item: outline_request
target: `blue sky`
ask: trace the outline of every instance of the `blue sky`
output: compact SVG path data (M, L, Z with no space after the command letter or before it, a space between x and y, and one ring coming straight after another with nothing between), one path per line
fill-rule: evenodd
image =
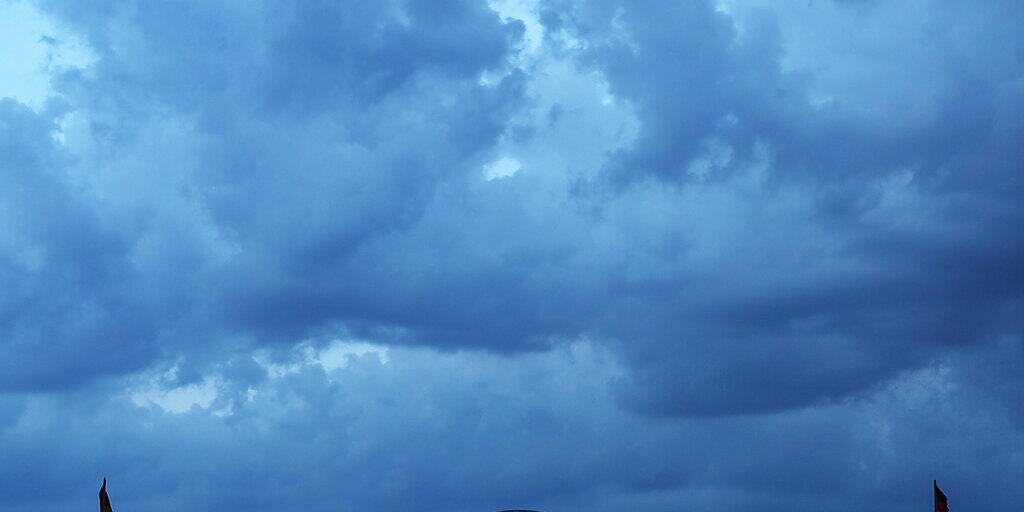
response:
M491 511L509 507L562 511L792 511L907 510L931 506L930 480L938 478L954 510L1009 510L1024 502L1024 6L1018 1L699 0L354 0L350 1L0 0L0 358L0 512L94 509L99 480L106 475L115 510Z

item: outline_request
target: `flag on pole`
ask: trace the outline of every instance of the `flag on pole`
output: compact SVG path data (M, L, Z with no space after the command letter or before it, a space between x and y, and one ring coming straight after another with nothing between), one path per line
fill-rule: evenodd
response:
M949 512L947 502L947 498L941 490L937 485L937 481L933 480L934 500L935 512Z
M111 505L106 490L106 479L104 476L102 485L99 491L100 512L112 512Z

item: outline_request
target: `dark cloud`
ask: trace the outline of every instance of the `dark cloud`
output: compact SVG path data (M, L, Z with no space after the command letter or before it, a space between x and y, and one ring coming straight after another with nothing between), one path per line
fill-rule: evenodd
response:
M845 510L868 503L887 511L927 505L928 479L950 480L954 502L1001 509L1018 502L1021 340L1024 335L1024 211L1021 206L1024 123L1024 36L1016 3L954 6L932 2L629 2L610 0L542 2L526 20L507 19L482 2L109 2L99 6L49 0L37 4L94 52L93 64L51 69L56 97L37 111L8 98L0 101L0 412L0 466L19 469L25 484L0 492L0 510L85 507L95 492L82 475L111 475L116 508L474 510L507 507L668 510L687 504L714 510ZM329 372L311 360L340 338L390 347L388 363L366 353ZM196 403L192 410L146 404L147 392ZM504 176L484 175L500 161Z
M20 467L16 485L3 495L4 510L29 510L41 506L86 507L95 499L93 485L82 474L108 474L115 506L160 510L184 507L203 510L245 506L257 509L298 508L324 510L375 507L384 511L415 507L462 511L525 505L550 510L580 507L612 511L630 503L651 510L670 510L686 503L721 510L739 510L757 503L770 510L848 510L851 503L874 504L887 511L928 503L928 476L940 478L958 503L1001 506L1021 497L1013 481L1022 472L1013 449L1021 434L1004 413L977 416L979 398L989 411L996 412L985 386L956 386L947 366L909 374L868 400L779 414L703 421L672 420L652 421L615 408L605 384L615 370L609 355L591 345L515 358L394 349L385 365L372 355L351 358L347 367L326 373L314 364L263 383L254 397L235 402L233 413L219 418L201 407L179 414L134 405L95 387L87 393L33 398L17 424L4 428L4 465ZM1001 353L972 358L951 368L983 368L1020 350L1008 345ZM984 471L960 462L987 452Z
M139 368L153 354L151 339L154 334L151 305L133 303L137 293L132 289L137 277L129 270L127 241L123 233L101 216L85 196L73 187L65 170L72 157L57 148L52 136L54 112L38 114L10 99L0 100L0 164L6 180L2 195L6 247L0 265L0 274L5 292L0 307L0 332L4 338L0 384L4 389L33 389L60 388L80 383L98 375L113 374Z
M945 347L990 342L1001 335L1020 332L1013 319L1023 287L1011 262L1019 259L1021 219L1010 193L985 190L978 173L994 177L1015 192L1020 171L1016 148L996 142L1019 130L1017 122L996 113L1021 108L1016 99L995 107L992 91L1008 89L1021 75L1020 60L1012 73L974 74L990 41L984 34L943 36L937 28L965 22L928 11L896 12L898 16L922 16L932 46L951 50L947 53L909 43L908 54L922 59L897 75L907 80L876 98L877 82L858 89L821 90L831 71L820 78L809 68L784 69L786 13L735 6L730 15L701 3L655 7L612 2L580 2L571 16L579 36L591 42L580 61L604 72L613 93L634 102L642 125L636 144L615 154L603 171L621 200L623 188L643 190L634 195L650 197L650 177L670 187L718 191L704 183L720 181L723 189L743 190L738 174L761 165L760 184L740 195L718 200L746 202L744 219L715 220L729 242L717 248L715 266L674 265L653 282L627 290L636 320L615 318L609 328L622 343L625 355L639 364L631 391L641 409L670 414L716 414L771 410L836 399L863 390L904 370L925 364ZM1006 35L1010 46L1022 44L1019 30L1003 23L998 9L960 14ZM859 66L865 71L857 80L884 80L875 61L835 61L830 67ZM675 242L681 259L701 249L701 242L682 234ZM861 23L879 23L894 10L880 7L859 14ZM700 157L718 146L728 148L724 163L710 165ZM895 189L901 189L900 210L886 214ZM780 8L815 15L814 5ZM972 161L994 154L1001 154L999 163ZM905 93L908 105L892 103ZM821 106L815 96L830 95Z

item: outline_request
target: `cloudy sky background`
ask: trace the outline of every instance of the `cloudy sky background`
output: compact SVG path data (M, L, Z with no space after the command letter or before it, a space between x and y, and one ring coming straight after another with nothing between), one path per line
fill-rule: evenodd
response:
M0 380L0 511L95 510L99 478L106 474L115 510L489 511L520 506L558 511L769 511L926 510L937 478L957 510L1012 510L1024 502L1024 6L1008 1L649 0L354 0L350 1L0 0Z

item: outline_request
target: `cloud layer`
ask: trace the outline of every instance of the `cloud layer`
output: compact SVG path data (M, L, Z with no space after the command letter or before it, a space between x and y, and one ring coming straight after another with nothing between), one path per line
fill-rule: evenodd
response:
M16 97L0 100L0 444L6 480L23 482L0 492L0 510L89 507L95 475L108 474L115 507L152 509L481 510L504 508L669 510L688 505L713 510L839 510L927 506L927 480L950 481L946 495L966 508L1008 508L1023 498L1012 483L1023 477L1020 394L1024 337L1024 37L1022 8L1012 1L974 5L933 2L630 2L611 0L318 2L81 2L39 0L31 15L49 20L43 41L51 49L87 47L89 59L45 65L53 95L45 102Z

